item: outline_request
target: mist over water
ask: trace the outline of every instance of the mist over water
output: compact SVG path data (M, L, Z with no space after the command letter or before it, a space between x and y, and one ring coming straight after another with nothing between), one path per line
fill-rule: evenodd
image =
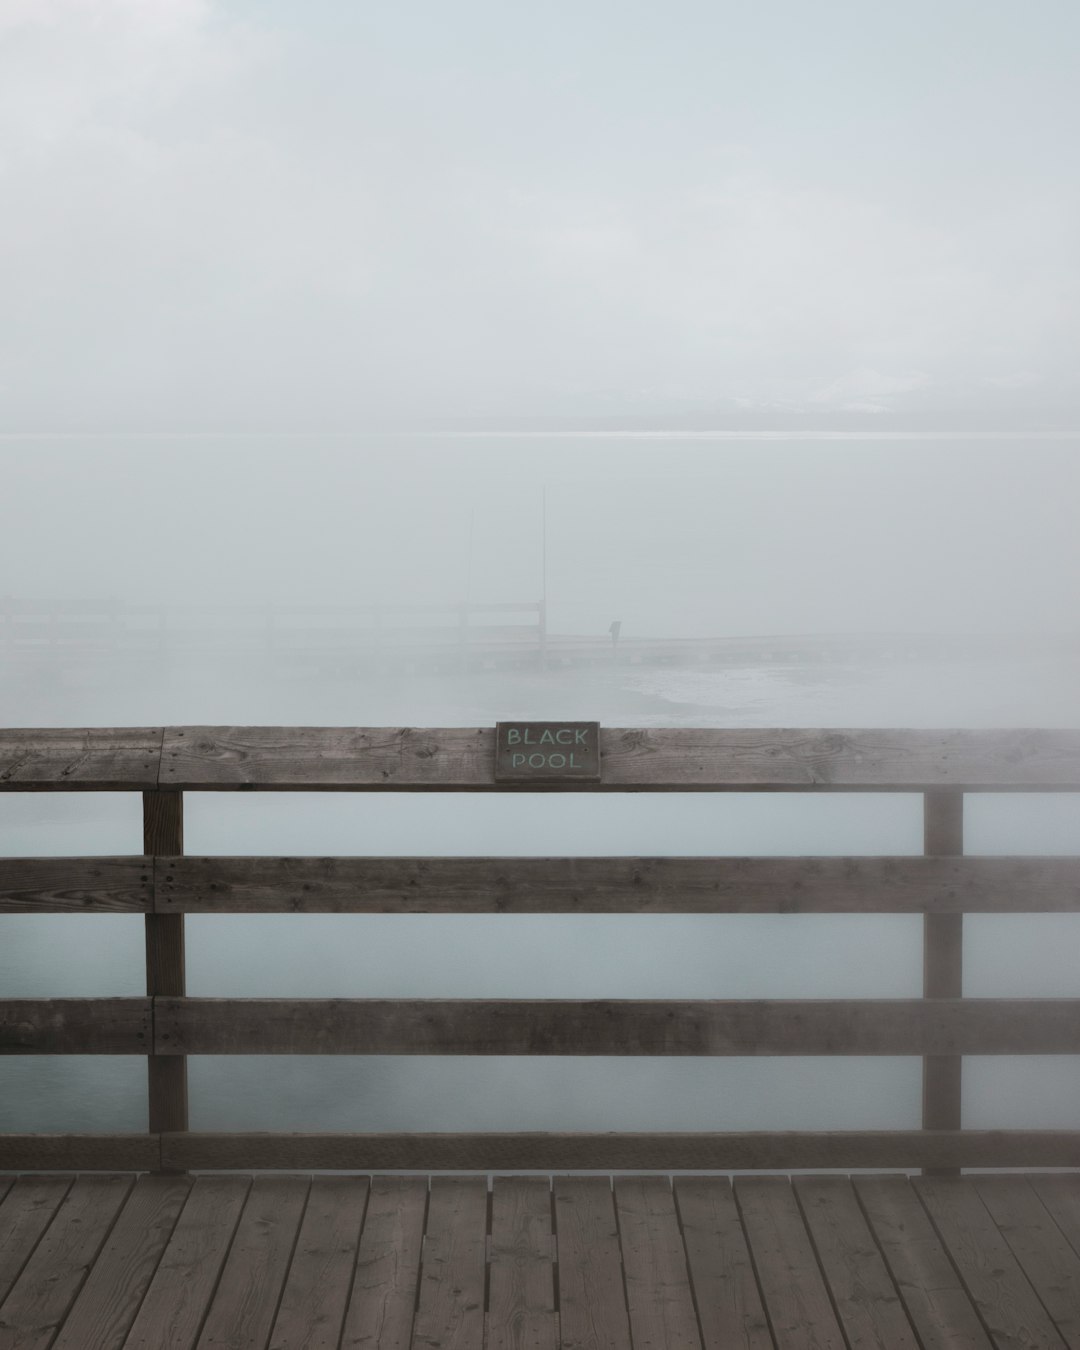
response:
M501 437L85 438L2 442L5 491L0 503L0 596L200 605L547 603L548 633L604 637L615 619L624 638L896 634L892 656L795 661L724 665L607 662L583 668L374 671L324 653L293 663L179 640L159 658L0 653L0 723L9 726L208 724L487 726L502 718L587 718L622 726L1080 726L1080 555L1072 518L1080 480L1075 442L914 439L881 442L505 436ZM916 997L921 989L921 922L917 916L231 916L187 918L188 991L194 996L637 997ZM532 1059L347 1057L193 1057L190 1061L193 1129L415 1130L917 1128L922 1070L918 1059ZM190 794L185 795L185 851L194 854L560 855L918 854L922 848L921 798L913 794ZM0 992L10 997L142 994L143 926L139 916L6 916L0 929ZM135 1058L0 1058L0 1130L137 1130L145 1127L145 1063ZM1080 996L1079 915L966 917L965 992L972 995ZM142 848L138 794L2 794L0 855L131 854ZM965 1126L1070 1126L1080 1110L1080 1075L1072 1058L965 1060ZM1066 795L967 795L964 848L971 853L1080 853L1080 799ZM994 635L994 650L904 654L911 635Z

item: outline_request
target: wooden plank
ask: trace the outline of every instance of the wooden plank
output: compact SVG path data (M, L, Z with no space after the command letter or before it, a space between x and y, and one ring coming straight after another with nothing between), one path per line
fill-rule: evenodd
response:
M372 1177L350 1299L342 1331L341 1350L410 1350L428 1196L427 1177Z
M484 1350L557 1350L558 1339L556 1322L553 1254L552 1198L549 1178L501 1176L493 1178L487 1336Z
M184 919L182 915L153 913L145 917L145 957L147 994L151 996L183 996L186 992ZM147 1059L148 1123L151 1131L184 1130L189 1122L187 1062L184 1058L153 1053ZM144 792L143 797L144 852L155 857L155 887L158 866L155 855L181 855L183 851L183 796L176 792Z
M251 1182L250 1177L197 1177L124 1345L124 1350L192 1350L209 1306L237 1226Z
M738 1177L734 1181L735 1193L777 1350L846 1350L844 1338L836 1318L789 1180L779 1177Z
M962 997L963 957L963 918L961 914L928 914L924 917L924 967L923 992L926 999L958 999ZM922 1125L925 1130L960 1130L962 1123L962 1061L959 1055L928 1054L923 1059ZM932 856L963 854L963 793L938 790L924 795L924 853Z
M631 1344L629 1318L625 1295L617 1223L610 1181L603 1177L554 1177L553 1184L558 1270L560 1323L562 1346L582 1350L624 1350Z
M485 1272L488 1194L486 1177L432 1177L417 1304L413 1332L414 1347L437 1347L441 1350L473 1350L483 1344Z
M258 1176L254 1180L198 1342L197 1350L266 1350L310 1188L310 1178Z
M931 1165L978 1167L1080 1167L1080 1131L857 1131L853 1132L501 1133L218 1133L184 1132L160 1136L164 1169L227 1169L465 1171L556 1170L767 1170L805 1168L913 1168Z
M141 790L157 786L163 730L158 728L0 728L0 791L57 790Z
M602 783L573 785L573 790L922 790L927 788L1035 790L1080 790L1080 730L882 730L601 728ZM522 790L494 782L494 728L404 728L190 726L165 728L160 786L194 790L223 790L248 787L266 790Z
M0 1001L0 1054L147 1054L152 1044L151 1004L148 998L70 998L66 999L7 999Z
M186 1178L141 1177L137 1181L67 1317L51 1350L119 1350L132 1324L189 1192L190 1183Z
M975 1309L940 1240L908 1180L902 1177L862 1178L854 1179L856 1193L902 1298L907 1313L926 1350L993 1350Z
M351 1287L369 1183L366 1177L314 1177L307 1205L270 1340L271 1350L337 1350Z
M69 1170L74 1171L141 1171L156 1170L160 1163L160 1136L148 1134L13 1134L0 1134L0 1169L27 1171Z
M586 858L414 857L214 857L157 857L155 899L159 913L669 913L1064 912L1080 910L1080 857L596 857Z
M701 1350L702 1340L693 1301L686 1254L680 1231L669 1177L615 1177L614 1188L628 1310L635 1350Z
M832 1000L696 1000L310 999L158 998L155 1002L155 1049L158 1054L726 1055L770 1055L1067 1054L1080 1052L1080 999Z
M1017 1261L974 1189L964 1178L921 1178L912 1180L919 1198L928 1212L992 1340L1000 1350L1018 1350L1022 1347L1038 1346L1040 1350L1064 1350L1063 1340L1025 1277Z
M847 1177L798 1177L792 1181L837 1314L851 1350L920 1350L919 1342L905 1312L898 1293Z
M130 1176L86 1176L75 1180L0 1308L0 1350L47 1350L66 1316L98 1254L133 1184Z
M1070 1350L1080 1350L1080 1257L1057 1226L1026 1179L1020 1175L971 1178L985 1207Z
M34 857L0 859L0 914L25 913L150 912L153 905L152 859L144 857L95 857L73 858Z
M1054 1221L1076 1251L1080 1254L1080 1175L1047 1176L1033 1175L1030 1179L1030 1183Z
M676 1177L673 1187L701 1331L704 1350L773 1350L773 1343L729 1178L723 1177Z
M2 1304L51 1221L73 1182L73 1177L35 1177L5 1178L6 1195L0 1206L0 1306Z

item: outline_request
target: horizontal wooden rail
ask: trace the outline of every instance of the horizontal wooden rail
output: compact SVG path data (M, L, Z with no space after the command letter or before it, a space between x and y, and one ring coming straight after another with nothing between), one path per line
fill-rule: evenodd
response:
M0 729L0 790L226 790L531 791L919 791L929 789L1028 791L1080 790L1080 730L773 730L600 728L601 782L551 785L494 782L494 728L160 727L156 728Z
M153 858L134 857L0 858L0 913L151 913L154 907Z
M149 1055L153 1044L152 1000L144 998L7 999L0 1001L0 1054L120 1054Z
M578 858L482 857L203 857L155 858L155 904L158 912L190 913L590 913L743 913L1056 912L1080 910L1080 857L582 857Z
M247 913L691 913L1042 913L1080 911L1080 857L570 857L93 857L0 859L0 913L74 912L188 914Z
M247 999L160 997L151 998L19 999L0 1001L0 1054L255 1054L652 1056L1013 1054L1080 1054L1080 999L758 1000Z
M506 1133L223 1133L173 1132L138 1134L0 1134L0 1171L103 1170L292 1170L421 1171L597 1170L702 1171L886 1168L1080 1168L1080 1131L1039 1130L949 1131Z
M156 1054L249 1054L664 1055L806 1055L1043 1054L1080 1053L1080 999L830 1000L703 1000L277 999L157 998L154 1006Z

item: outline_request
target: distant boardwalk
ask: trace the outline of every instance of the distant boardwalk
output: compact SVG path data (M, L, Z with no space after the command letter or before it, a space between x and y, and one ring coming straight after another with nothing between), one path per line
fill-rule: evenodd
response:
M617 620L597 634L556 634L549 632L545 606L540 600L486 604L374 605L307 605L276 603L241 605L131 604L99 599L40 600L0 596L0 663L54 662L66 656L73 664L196 659L210 655L254 656L263 664L351 670L482 671L621 664L753 666L972 659L1034 653L1080 657L1080 634L1020 638L997 634L843 633L656 637L635 633Z

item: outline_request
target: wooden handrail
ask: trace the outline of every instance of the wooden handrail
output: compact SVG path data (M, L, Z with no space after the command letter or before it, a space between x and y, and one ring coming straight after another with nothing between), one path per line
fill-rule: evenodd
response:
M538 786L495 782L493 729L160 727L0 730L0 787L9 791L130 790L144 795L143 853L127 857L0 859L0 913L142 913L146 928L145 998L0 1000L0 1051L8 1053L100 1053L145 1055L149 1074L149 1132L130 1136L0 1136L0 1167L118 1166L187 1167L709 1167L920 1166L940 1173L961 1166L1080 1166L1080 1131L964 1131L959 1127L962 1054L1080 1053L1080 999L963 999L962 914L1080 911L1080 857L964 857L962 832L965 791L1080 791L1080 731L669 730L601 728L601 781L547 785L546 791L918 791L926 804L923 857L328 857L186 857L183 852L183 790L530 791ZM911 1000L798 1000L220 999L187 997L184 970L184 914L241 913L920 913L924 915L925 997ZM813 1054L920 1055L924 1061L923 1131L646 1135L204 1135L188 1133L186 1056L233 1053L675 1055Z
M494 728L189 727L0 730L0 790L134 790L556 791L988 791L1080 791L1080 730L881 730L600 728L601 781L527 786L494 781Z

